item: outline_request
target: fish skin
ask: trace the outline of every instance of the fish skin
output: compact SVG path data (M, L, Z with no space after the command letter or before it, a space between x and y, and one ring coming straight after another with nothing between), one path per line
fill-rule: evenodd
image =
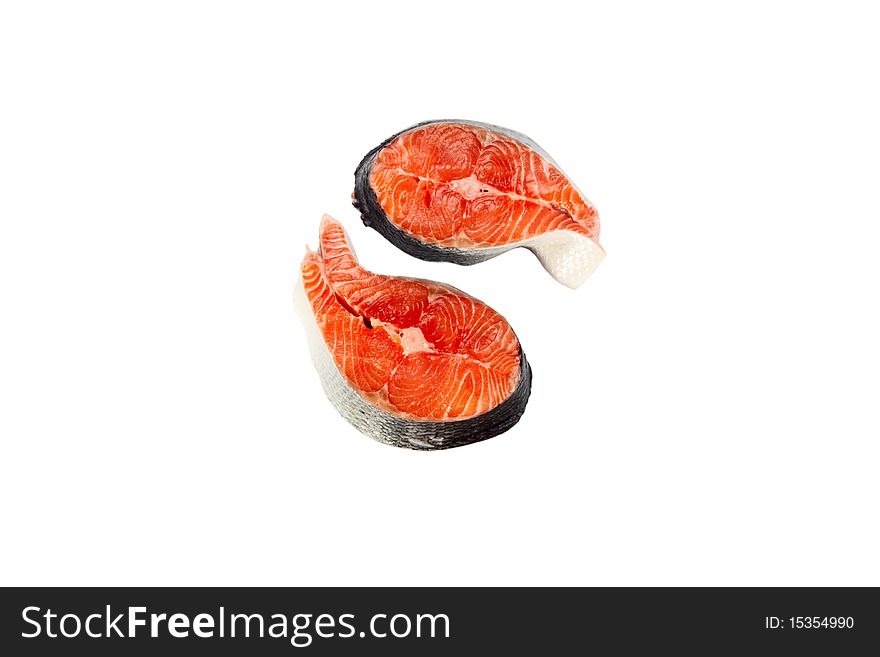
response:
M419 123L391 136L367 154L356 168L353 204L359 211L364 225L376 230L391 243L412 256L429 261L443 261L463 265L474 265L521 246L533 251L547 271L560 282L571 288L578 288L603 260L605 254L598 242L599 222L595 209L545 151L525 135L499 126L467 120L437 120ZM432 164L431 157L417 152L414 161L405 163L409 167L426 167L439 178L437 185L421 179L417 183L404 180L402 184L414 186L409 193L424 194L432 200L431 209L446 206L430 196L447 190L464 191L466 209L450 210L449 217L458 217L461 226L448 226L429 236L424 230L413 232L413 226L402 226L400 217L389 217L389 208L381 202L374 185L373 175L386 175L382 168L391 169L406 153L403 143L409 136L411 145L421 131L445 125L473 130L489 143L480 145L481 151L476 161ZM496 158L497 167L492 167L491 149L498 151L515 149L530 163L531 179L521 171L507 171L495 176L505 163L504 158ZM454 176L477 170L484 172L482 178L500 183L510 190L490 188L475 191L472 183L477 181L471 174L471 181L456 180ZM499 213L499 208L491 209L485 223L480 223L479 210L487 205L487 201L501 203L500 216L517 217L513 222L492 221L492 212ZM474 198L473 193L490 192L487 197ZM543 226L532 235L527 232L534 226ZM453 207L456 194L447 194ZM395 148L404 155L387 153ZM390 181L400 183L393 172ZM429 230L438 224L428 222ZM376 162L383 158L388 161L384 164Z
M484 440L506 431L520 419L530 395L532 372L516 336L505 320L488 306L449 286L433 282L372 274L360 267L348 245L346 234L339 223L326 216L321 225L321 248L304 256L297 293L297 308L309 339L310 351L325 392L339 412L359 430L382 443L413 449L427 450L451 448ZM418 417L405 405L409 398L421 404L421 397L464 401L462 417ZM498 400L482 410L462 382L462 378L483 376L485 385L497 387L507 380L515 383L504 397L496 390L476 389ZM413 325L425 338L425 344L405 339L393 344L386 340L388 327L408 329L404 325ZM407 368L427 368L432 387L424 387L421 380L399 372ZM339 330L360 336L357 340L340 341ZM416 344L416 353L406 355L406 348ZM470 308L478 314L464 316ZM340 358L340 351L354 358Z

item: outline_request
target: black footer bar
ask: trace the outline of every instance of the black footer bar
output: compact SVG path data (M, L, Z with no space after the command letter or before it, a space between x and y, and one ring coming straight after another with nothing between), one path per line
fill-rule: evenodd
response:
M211 654L324 654L447 655L463 651L512 651L516 654L566 654L594 650L624 654L673 650L675 654L716 654L720 651L748 650L750 654L857 654L880 649L880 604L877 588L256 588L8 588L2 590L0 655L67 654L74 650L93 655L148 654L174 655Z

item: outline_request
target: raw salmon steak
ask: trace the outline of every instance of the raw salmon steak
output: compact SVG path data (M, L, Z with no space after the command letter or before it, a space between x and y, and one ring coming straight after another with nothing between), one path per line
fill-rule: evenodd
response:
M452 287L435 282L374 274L359 266L342 225L325 214L320 226L318 252L308 251L302 263L297 306L307 333L312 357L325 392L340 414L360 431L381 442L414 449L444 449L481 441L506 431L520 419L530 394L532 372L513 329L501 315L480 301Z
M545 151L526 136L498 126L462 120L444 120L421 123L392 136L365 156L355 172L354 204L366 225L373 228L403 251L422 259L468 265L480 262L516 247L529 248L555 279L573 289L581 285L605 257L599 242L599 218L596 210Z

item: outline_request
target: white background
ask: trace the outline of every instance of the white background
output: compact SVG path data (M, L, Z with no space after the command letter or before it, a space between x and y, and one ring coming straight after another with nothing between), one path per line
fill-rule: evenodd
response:
M557 3L524 3L56 3L5 3L0 11L0 487L2 584L274 584L880 585L878 521L880 153L877 16L869 3ZM522 422L505 435L477 445L438 453L415 453L375 443L345 423L322 395L291 300L299 262L325 210L345 223L364 266L379 272L430 278L453 284L490 303L512 322L534 367L534 392ZM354 168L366 151L402 127L430 118L480 119L527 133L549 151L600 210L607 260L575 293L554 282L526 250L469 268L413 260L361 225L350 203Z

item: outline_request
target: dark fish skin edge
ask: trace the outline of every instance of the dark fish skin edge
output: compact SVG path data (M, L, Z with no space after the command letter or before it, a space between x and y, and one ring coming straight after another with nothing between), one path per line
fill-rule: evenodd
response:
M362 160L355 171L355 182L353 206L360 211L364 225L374 229L395 246L408 254L423 260L449 262L461 265L472 265L489 259L498 254L440 246L420 241L399 228L390 221L379 203L376 195L369 182L372 166L377 154L400 135L422 126L437 123L458 123L458 120L432 120L419 123L394 134L368 153Z
M402 418L393 418L400 423L398 441L388 441L390 445L417 450L432 451L463 446L489 439L507 431L517 423L523 414L531 393L532 371L524 353L520 347L520 380L514 392L499 405L488 411L469 419L437 422L433 421L409 421ZM422 446L408 442L409 435L431 446Z

